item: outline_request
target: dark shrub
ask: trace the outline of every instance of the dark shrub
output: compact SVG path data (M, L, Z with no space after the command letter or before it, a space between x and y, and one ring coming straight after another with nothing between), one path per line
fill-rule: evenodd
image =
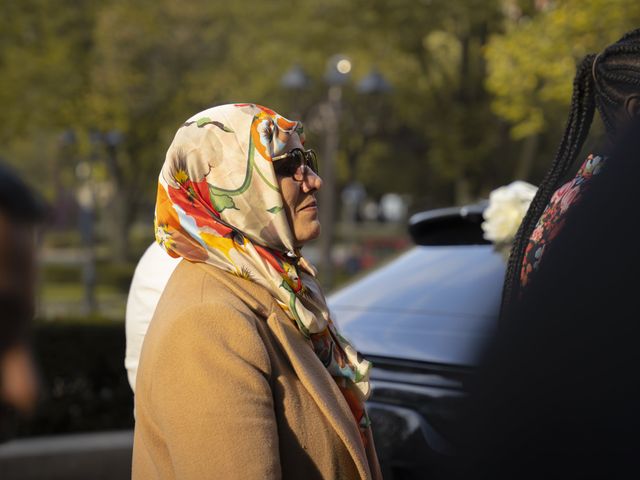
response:
M32 419L19 423L17 436L27 436L133 428L133 402L124 367L125 338L124 325L116 322L91 324L57 322L37 325L34 334L34 352L42 375L43 395L38 410Z

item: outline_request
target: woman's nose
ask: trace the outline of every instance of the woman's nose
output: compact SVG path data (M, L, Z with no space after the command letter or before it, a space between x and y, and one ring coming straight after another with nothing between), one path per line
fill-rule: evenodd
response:
M306 193L311 191L318 190L322 189L323 182L322 178L316 173L309 169L302 184L303 191Z

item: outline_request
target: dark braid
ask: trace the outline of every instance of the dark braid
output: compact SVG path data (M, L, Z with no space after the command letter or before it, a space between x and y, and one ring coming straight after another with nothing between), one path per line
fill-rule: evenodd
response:
M523 257L530 236L547 204L555 191L557 183L566 173L573 163L583 144L589 131L595 107L592 68L595 55L588 55L578 67L573 86L573 93L570 112L564 134L552 165L541 184L517 232L508 264L503 292L503 312L511 301L518 290Z
M616 110L623 106L623 103L628 94L640 92L640 28L623 36L619 41L605 49L599 56L594 69L596 82L597 95L596 99L599 112L608 134L612 136L616 134L616 123L614 117Z
M608 133L612 137L616 132L615 114L624 106L624 101L630 93L640 93L640 28L626 34L616 43L608 47L599 55L587 55L579 65L574 81L571 107L564 134L554 160L541 185L516 235L507 269L503 292L502 315L517 296L520 286L520 276L524 255L529 239L550 199L559 186L560 181L568 172L580 151L589 132L596 106Z

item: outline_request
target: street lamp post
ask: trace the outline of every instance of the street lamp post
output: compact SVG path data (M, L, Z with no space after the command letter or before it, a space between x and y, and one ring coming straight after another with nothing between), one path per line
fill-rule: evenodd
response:
M380 124L379 119L383 114L384 99L386 94L390 93L392 89L391 85L382 74L374 66L366 76L361 79L356 88L359 95L365 98L368 111L366 115L363 115L363 133L365 137L365 141L376 133ZM373 110L374 114L370 114Z
M320 239L320 252L322 260L322 279L325 286L329 289L334 285L334 271L332 255L335 234L336 214L336 159L339 146L340 120L342 113L342 88L347 83L352 67L351 60L342 55L335 55L329 59L325 79L329 87L327 101L320 108L325 135L325 142L323 154L323 165L322 174L324 186L320 193L322 235Z

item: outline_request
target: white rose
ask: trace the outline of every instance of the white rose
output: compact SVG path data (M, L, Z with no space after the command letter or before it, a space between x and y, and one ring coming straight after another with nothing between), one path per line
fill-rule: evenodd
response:
M496 244L510 244L513 240L521 222L527 211L531 202L536 194L537 188L531 184L521 181L515 181L510 184L499 188L491 192L489 199L489 205L485 210L483 215L485 220L482 224L482 228L484 232L484 238Z

